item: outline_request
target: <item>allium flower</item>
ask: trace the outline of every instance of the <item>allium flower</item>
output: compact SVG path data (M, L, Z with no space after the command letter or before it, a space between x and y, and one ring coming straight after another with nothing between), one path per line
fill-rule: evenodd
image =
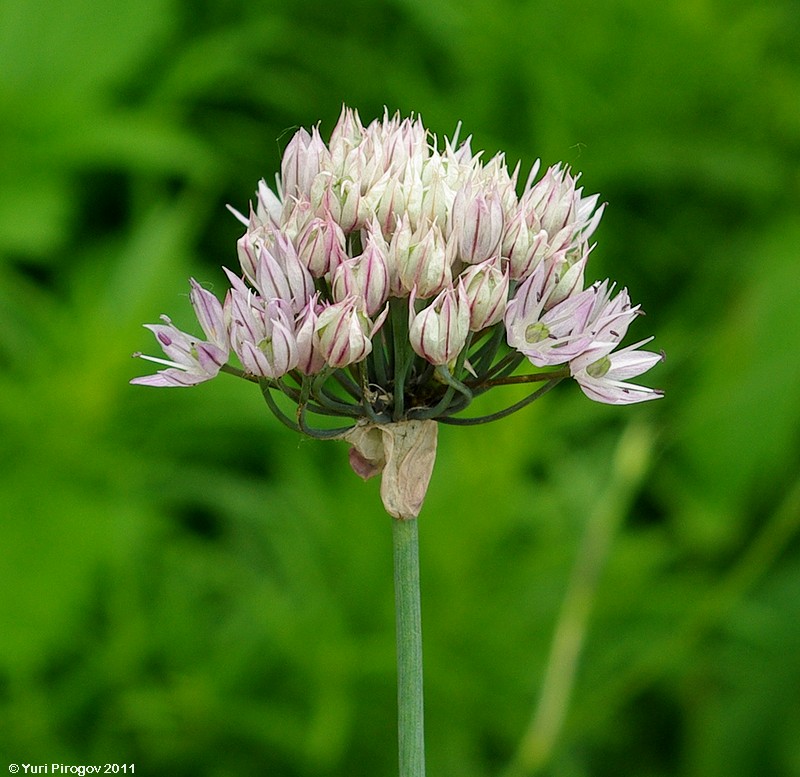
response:
M169 367L153 375L135 378L130 382L135 384L166 387L195 385L215 377L227 362L230 348L221 304L215 296L201 287L195 280L191 279L190 298L198 320L209 341L201 341L177 329L166 315L161 317L165 324L146 325L155 335L162 349L171 361L136 353L135 356Z
M323 309L318 300L319 295L317 292L297 318L296 339L298 354L298 370L304 375L308 376L321 372L325 365L325 358L320 349L319 338L317 331L318 314Z
M298 365L298 350L293 320L290 315L291 305L280 297L266 300L257 296L237 277L227 270L232 287L226 300L225 310L231 345L247 374L259 377L274 379L281 377Z
M448 241L437 223L429 224L423 223L411 237L408 251L396 255L398 278L401 290L407 294L413 291L421 298L433 297L452 283L451 267L456 255L456 243Z
M445 365L455 360L464 347L469 333L470 308L463 282L459 281L456 287L451 286L445 289L425 308L418 313L414 311L415 294L413 292L409 300L409 337L411 346L416 353L432 365Z
M328 212L324 217L315 217L308 221L302 231L296 239L298 255L301 261L315 278L324 278L333 272L348 256L346 252L346 239L341 227Z
M578 177L558 163L539 176L538 160L518 192L519 164L510 172L501 153L486 162L457 136L440 142L416 117L385 116L364 126L357 113L345 107L326 144L318 127L298 131L287 145L274 188L261 179L247 217L232 209L246 230L236 244L241 273L226 271L230 285L223 303L192 280L191 300L205 339L197 339L173 326L170 320L150 326L167 358L144 357L167 368L134 383L161 386L189 386L211 379L221 371L258 383L271 410L289 427L317 437L345 437L358 449L352 458L361 474L380 470L401 449L423 450L410 439L436 423L473 424L505 417L571 376L589 398L614 405L658 398L662 393L626 382L653 367L661 357L634 346L618 347L640 309L609 281L584 285L590 245L605 206L578 186ZM489 416L462 416L474 398L494 387L525 382L541 385L529 397ZM350 425L337 428L311 426L308 415L343 417ZM272 397L274 391L297 403L297 413L285 413ZM417 493L390 504L420 505ZM540 371L515 375L527 363Z
M488 260L498 253L503 232L504 216L500 193L496 184L486 185L474 179L468 179L457 193L454 200L451 215L453 232L457 242L461 259L468 264L476 264Z
M313 280L309 272L299 259L295 247L289 239L280 232L276 232L269 245L257 242L251 244L251 249L257 251L254 276L248 276L252 284L265 300L282 300L288 304L294 314L298 313L306 306L314 291Z
M316 316L315 333L318 339L318 347L326 362L331 368L341 368L354 363L360 362L372 352L371 337L382 322L382 317L374 326L370 322L357 297L351 296L340 302L333 303L325 308Z
M653 339L648 339L611 353L607 347L593 347L571 361L569 365L571 374L588 397L597 401L612 404L632 404L662 397L663 392L639 385L627 383L627 379L635 377L647 371L664 358L663 352L659 354L638 350L641 346Z
M560 277L555 263L541 263L534 272L518 289L516 295L508 302L504 319L506 327L508 344L515 348L537 366L552 366L565 363L585 348L584 327L595 302L596 290L590 289L571 294L564 294L565 283L572 290L571 268Z
M509 286L508 264L502 271L499 256L466 269L461 277L465 289L470 311L470 330L476 332L495 324L502 319L507 305Z
M310 197L313 182L324 167L328 167L330 154L319 134L318 128L314 127L310 135L305 129L300 129L294 136L285 150L281 166L281 193L284 199L298 199L302 197Z
M387 256L388 248L377 222L373 222L372 228L367 231L365 247L363 253L358 256L343 260L338 266L333 274L331 291L334 300L341 301L352 295L358 298L368 316L373 316L384 307L390 293L389 265Z

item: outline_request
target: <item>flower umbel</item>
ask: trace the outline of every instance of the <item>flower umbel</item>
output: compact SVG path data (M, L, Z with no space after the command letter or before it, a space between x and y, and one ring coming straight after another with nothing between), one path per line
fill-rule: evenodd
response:
M248 217L233 211L246 228L237 245L240 272L226 271L230 285L223 303L192 279L190 296L205 340L179 331L166 316L163 324L148 325L168 359L142 356L167 368L133 383L158 386L190 386L209 380L223 371L258 383L271 410L289 427L315 437L380 441L405 437L368 433L370 428L414 422L415 434L430 421L457 424L483 423L514 412L569 376L591 400L624 405L659 398L662 392L626 382L653 367L663 356L639 348L650 340L618 348L640 309L608 280L583 287L590 243L604 209L597 195L584 196L576 175L557 163L538 178L538 160L518 195L519 165L510 173L502 153L485 162L469 141L439 140L425 129L419 117L385 116L364 127L357 112L345 107L326 145L317 127L297 132L286 148L274 191L262 179ZM473 398L494 387L523 381L539 385L530 397L490 416L463 417ZM375 473L386 465L380 450L370 458L358 453L353 464L363 472ZM309 415L346 418L347 426L331 428L309 424ZM540 370L526 375L515 374L524 363Z

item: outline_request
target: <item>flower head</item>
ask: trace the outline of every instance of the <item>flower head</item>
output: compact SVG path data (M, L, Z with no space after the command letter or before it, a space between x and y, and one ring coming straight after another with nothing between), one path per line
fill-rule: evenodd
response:
M415 421L476 422L458 417L476 395L510 382L544 382L546 388L571 376L587 396L602 403L623 404L657 398L661 392L626 382L653 367L661 357L634 346L619 347L640 309L610 281L584 285L590 245L604 209L597 194L586 195L572 171L560 164L550 166L540 178L538 161L518 192L519 165L510 171L502 153L486 161L471 149L471 139L439 139L426 130L420 118L388 114L365 125L355 111L344 107L327 143L318 126L297 132L286 147L274 188L261 179L247 217L232 209L246 229L236 244L241 274L226 270L229 286L223 303L193 280L190 298L205 338L198 339L176 328L168 318L150 326L167 358L143 357L166 367L155 375L133 379L135 383L160 386L192 386L225 371L258 383L271 408L285 424L306 433L330 436L338 430L316 429L307 422L308 412L378 425ZM273 389L298 403L297 416L287 415L270 399ZM542 371L526 375L511 374L526 363ZM500 417L522 406L518 403L479 421Z

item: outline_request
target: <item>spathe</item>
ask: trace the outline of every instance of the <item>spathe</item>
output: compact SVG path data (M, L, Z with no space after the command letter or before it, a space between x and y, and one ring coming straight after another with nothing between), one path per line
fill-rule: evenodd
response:
M350 452L350 462L354 471L365 480L382 473L380 493L385 509L393 517L399 519L412 519L418 516L426 494L436 457L438 425L434 420L410 420L382 425L362 421L339 437L352 445Z

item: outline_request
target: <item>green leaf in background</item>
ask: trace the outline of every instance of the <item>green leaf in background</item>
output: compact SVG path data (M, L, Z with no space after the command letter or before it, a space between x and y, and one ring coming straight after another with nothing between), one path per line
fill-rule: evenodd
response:
M739 511L756 510L756 521L778 502L784 483L797 475L796 431L800 425L800 361L792 344L792 332L800 331L800 308L797 303L797 247L800 236L800 223L793 221L776 223L743 246L742 256L752 257L750 264L752 270L723 319L715 330L699 340L692 353L699 368L692 387L692 403L686 403L674 427L688 466L675 476L684 480L681 492L690 501L705 507L702 513L686 512L683 530L701 538L704 531L712 532L707 538L711 542L735 538L737 530L748 529L734 518Z

